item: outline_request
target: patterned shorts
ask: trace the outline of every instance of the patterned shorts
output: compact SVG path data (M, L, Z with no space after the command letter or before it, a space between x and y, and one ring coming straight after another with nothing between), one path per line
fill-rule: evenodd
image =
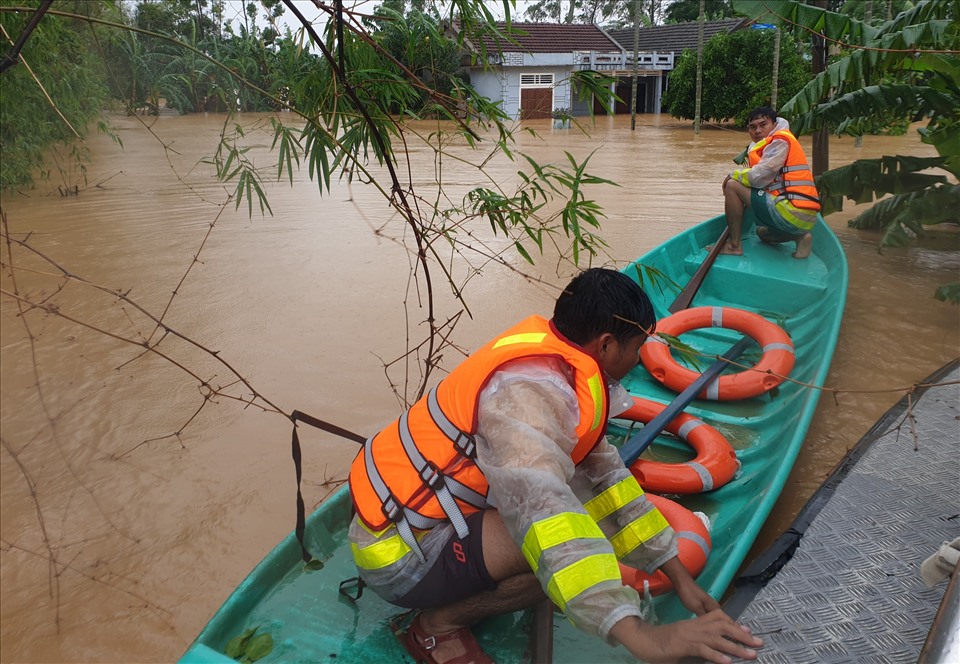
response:
M767 239L774 242L781 242L795 240L809 232L791 223L780 215L775 207L774 198L761 189L752 189L750 206L758 220L758 227L763 226L767 227L768 231Z

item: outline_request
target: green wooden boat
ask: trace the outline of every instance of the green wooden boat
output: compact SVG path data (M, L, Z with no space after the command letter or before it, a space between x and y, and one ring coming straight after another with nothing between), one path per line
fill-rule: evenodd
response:
M234 661L224 654L230 640L252 629L271 636L274 646L261 662L411 662L390 629L390 619L402 612L368 591L355 603L338 593L340 582L356 575L346 537L351 503L344 487L307 519L306 547L324 563L321 570L306 571L293 533L284 539L235 590L180 660L194 663ZM737 572L781 491L801 447L818 401L819 391L787 381L771 393L740 401L694 401L686 410L719 429L736 450L742 466L730 483L712 492L673 498L692 510L705 512L711 518L713 549L698 582L715 598L720 598ZM726 306L756 312L786 328L796 348L796 362L790 378L808 385L823 386L836 344L845 301L848 274L845 256L835 235L823 220L814 231L813 253L807 261L791 258L792 245L763 246L749 230L752 222L748 214L744 256L717 256L693 302L693 306ZM658 318L664 318L679 289L663 280L650 281L650 266L679 286L687 283L707 257L706 246L714 243L725 226L723 216L701 223L649 252L624 270L643 284L657 307ZM484 649L501 664L530 661L530 633L534 619L530 611L485 620L474 629ZM577 631L557 613L553 638L553 662L635 662L624 648L613 649ZM721 355L742 335L719 327L684 333L683 341L705 353ZM630 393L667 404L676 396L639 367L623 381ZM692 454L675 440L663 435L644 453L658 460L684 461ZM690 616L671 593L655 599L658 618L666 623ZM755 363L760 351L754 345L740 360ZM614 422L610 439L630 433Z

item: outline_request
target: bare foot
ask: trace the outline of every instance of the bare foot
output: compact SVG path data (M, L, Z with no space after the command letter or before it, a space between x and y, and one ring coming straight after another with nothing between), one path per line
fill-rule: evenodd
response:
M756 233L758 237L761 241L765 243L771 244L773 243L769 236L769 228L762 226L756 226Z
M801 259L805 259L810 256L812 247L812 235L808 231L796 241L796 249L793 255L794 258Z
M735 243L728 239L720 249L719 253L729 255L743 255L743 251L740 242Z

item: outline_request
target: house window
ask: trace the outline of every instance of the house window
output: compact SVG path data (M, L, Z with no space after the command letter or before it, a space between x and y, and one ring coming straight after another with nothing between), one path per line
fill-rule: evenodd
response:
M546 87L552 87L554 83L554 73L540 73L538 74L521 74L520 79L520 84L523 88Z

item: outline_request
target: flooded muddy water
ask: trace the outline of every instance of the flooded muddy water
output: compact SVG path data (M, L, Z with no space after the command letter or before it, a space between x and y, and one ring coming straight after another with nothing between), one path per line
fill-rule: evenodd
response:
M253 162L264 170L272 216L224 204L234 185L219 185L210 166L225 116L158 117L149 132L134 118L112 117L123 150L103 135L90 139L89 185L76 196L61 199L54 184L1 199L11 234L34 249L11 245L14 282L5 245L0 310L2 417L0 553L0 639L3 662L158 662L176 659L240 580L293 525L295 488L288 419L248 404L254 390L285 413L298 409L357 432L371 433L401 411L391 383L403 391L405 376L392 361L421 340L426 316L408 282L412 257L402 244L409 234L378 192L358 181L337 183L323 197L304 171L276 183L276 159L265 153L273 139L261 118L241 116ZM937 285L957 279L960 262L956 233L946 232L907 248L878 251L876 235L848 229L849 209L828 219L848 254L851 278L846 313L828 384L844 392L823 398L800 457L758 547L782 531L841 457L908 388L957 355L960 344L957 308L932 299ZM721 180L748 141L745 132L708 127L699 135L668 117L641 116L636 133L629 130L629 117L599 118L589 134L532 123L538 134L518 133L515 148L542 163L591 155L588 171L621 185L588 187L608 215L600 232L608 248L594 263L621 266L676 233L722 211ZM461 316L443 360L452 367L460 355L528 313L549 314L558 288L575 270L550 247L534 268L509 251L503 266L483 256L510 248L481 219L458 231L476 252L455 261L439 242L436 261L444 261L462 286L469 313ZM411 166L400 174L429 199L439 171L453 201L483 182L515 188L520 165L495 156L482 176L452 157L437 163L432 152L410 135ZM301 427L307 505L317 505L344 478L356 444ZM858 150L851 139L831 139L831 166L885 154L933 155L913 132L904 137L866 137ZM158 348L181 366L135 345L159 336L140 306L173 330ZM439 321L460 311L434 262ZM455 158L480 163L487 154L452 145ZM413 128L425 134L437 128L426 122ZM902 454L909 454L914 442L904 435Z

